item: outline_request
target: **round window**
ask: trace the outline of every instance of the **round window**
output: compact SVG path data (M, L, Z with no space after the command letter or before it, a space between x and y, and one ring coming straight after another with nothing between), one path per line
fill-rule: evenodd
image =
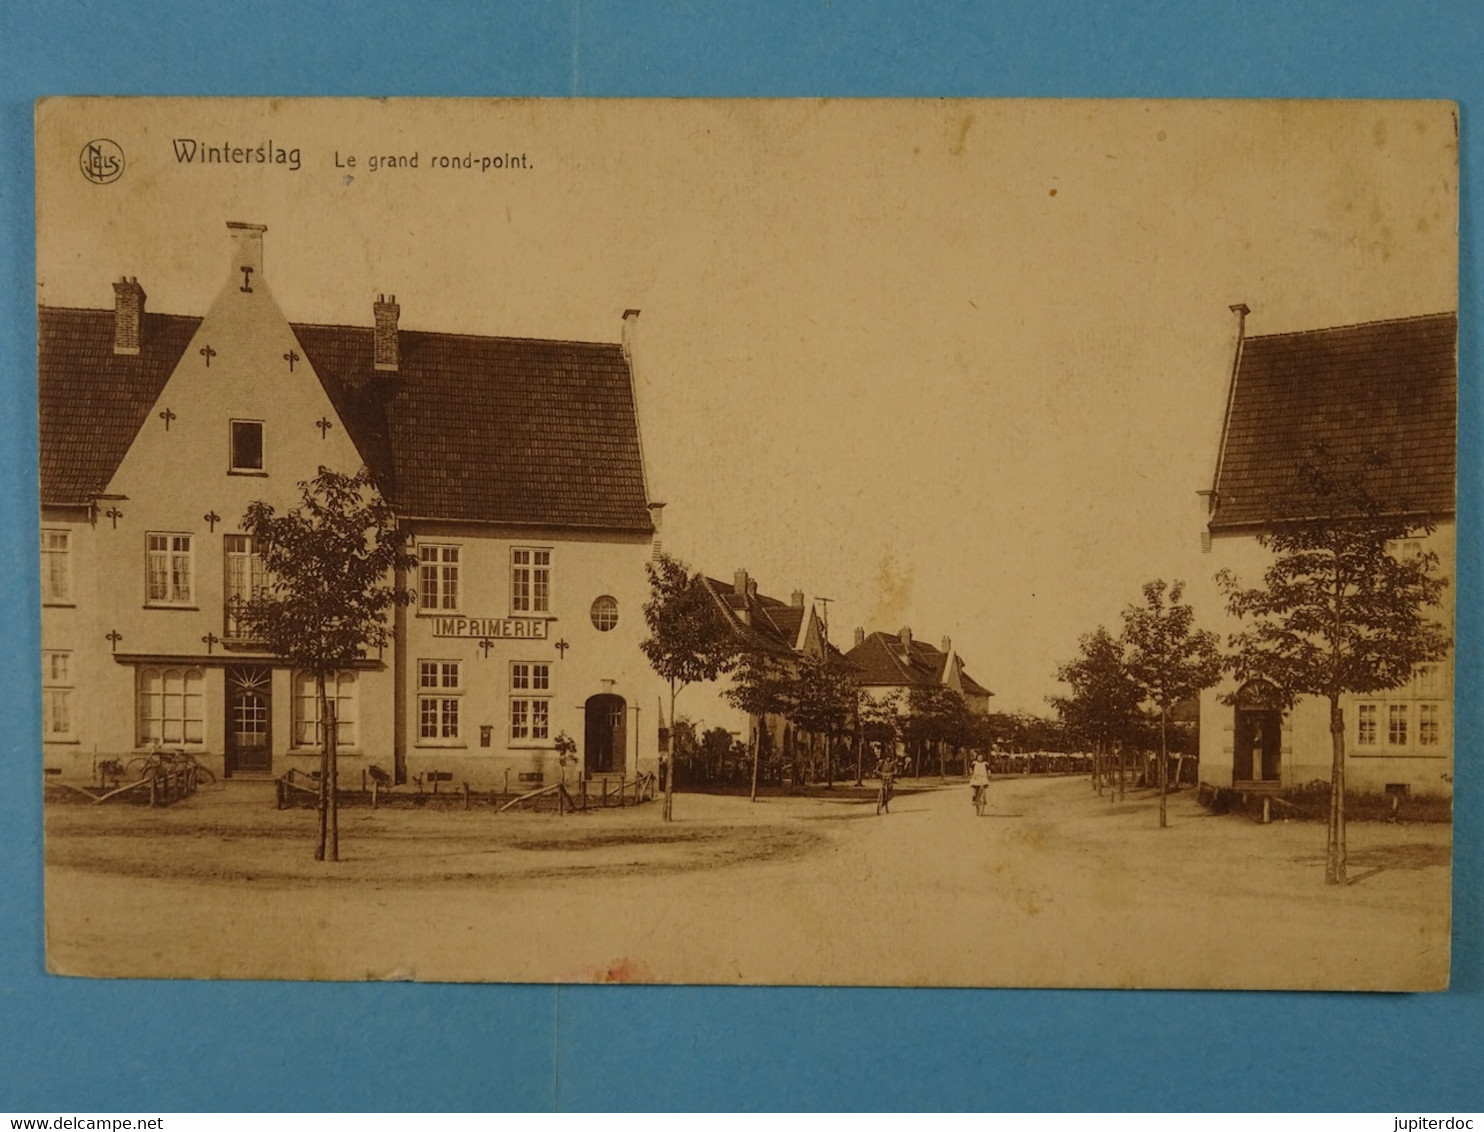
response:
M611 630L616 626L618 618L618 608L616 599L611 596L604 595L597 598L593 603L590 612L592 623L599 631L606 632Z

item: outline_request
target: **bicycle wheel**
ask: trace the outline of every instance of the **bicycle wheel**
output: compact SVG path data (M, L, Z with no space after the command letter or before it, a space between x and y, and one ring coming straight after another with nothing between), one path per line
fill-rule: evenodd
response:
M877 815L880 815L885 807L887 799L887 792L884 783L878 792L876 811Z
M138 780L148 777L152 774L156 766L155 756L137 756L128 761L125 765L125 772L130 779Z

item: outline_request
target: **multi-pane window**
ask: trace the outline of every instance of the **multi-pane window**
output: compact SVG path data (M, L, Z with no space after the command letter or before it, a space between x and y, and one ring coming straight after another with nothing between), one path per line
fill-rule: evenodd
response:
M1437 746L1441 743L1440 709L1439 704L1426 702L1418 704L1418 733L1417 738L1419 746Z
M1378 705L1373 703L1358 704L1357 711L1358 729L1357 746L1375 746L1378 741Z
M513 548L511 552L511 612L550 612L551 553L550 549Z
M224 537L224 554L225 636L229 639L240 639L248 635L249 627L244 616L246 604L262 596L267 589L267 576L262 557L255 549L250 535L229 534Z
M459 604L460 547L456 546L424 544L419 547L420 578L419 583L419 600L421 609L433 611L442 610L458 610Z
M616 599L609 595L604 595L595 599L590 610L590 617L593 624L600 632L607 632L616 627L618 616L618 607Z
M512 741L547 740L550 736L549 717L550 665L546 663L512 662L510 670L510 737Z
M230 470L234 472L261 472L264 468L264 422L256 421L232 420L230 424Z
M1408 705L1404 703L1393 703L1388 705L1388 743L1392 746L1406 746L1408 742L1408 724L1409 716Z
M200 668L143 668L138 673L139 744L201 744L204 740L204 676Z
M59 739L69 737L72 733L72 693L71 652L58 650L44 650L42 654L43 666L43 739Z
M149 604L170 605L191 605L194 600L192 538L190 534L148 533L147 538L147 600Z
M294 675L293 743L298 747L321 747L323 740L323 732L316 681L312 674L300 672ZM354 747L357 742L357 685L355 672L343 671L325 677L325 698L334 704L337 746Z
M463 688L461 681L461 661L420 660L418 664L419 711L419 738L424 740L455 739L460 738L460 707Z
M42 599L45 604L62 604L72 602L71 560L70 555L70 532L63 530L42 530L41 535L41 557Z

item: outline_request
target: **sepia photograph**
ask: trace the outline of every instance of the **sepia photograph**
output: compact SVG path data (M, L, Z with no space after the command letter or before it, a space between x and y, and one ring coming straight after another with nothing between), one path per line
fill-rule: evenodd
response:
M100 978L1445 991L1452 899L1459 186L1457 106L1438 101L46 99L35 109L45 961L53 974Z

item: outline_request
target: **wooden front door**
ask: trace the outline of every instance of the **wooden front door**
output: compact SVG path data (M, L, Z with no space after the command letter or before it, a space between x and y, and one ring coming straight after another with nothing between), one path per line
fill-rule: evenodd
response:
M1278 782L1281 777L1282 713L1276 702L1276 689L1264 681L1252 681L1240 688L1236 698L1233 734L1233 782Z
M626 703L622 697L610 694L592 696L585 704L585 731L584 764L585 773L590 776L608 774L623 775L626 771Z
M226 738L226 766L228 774L235 772L264 773L271 771L271 669L265 666L238 666L227 669Z

